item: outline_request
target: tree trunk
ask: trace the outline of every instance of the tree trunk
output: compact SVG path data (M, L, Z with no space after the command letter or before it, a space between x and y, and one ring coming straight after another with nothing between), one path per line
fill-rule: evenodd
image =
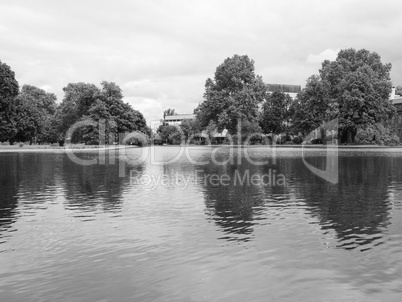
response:
M351 144L355 143L355 138L357 133L357 129L348 129L346 133L346 140L347 144Z
M347 132L347 144L352 144L353 140L352 133L351 129L348 129Z
M321 139L323 144L326 145L326 132L325 128L321 127L320 126L320 131Z

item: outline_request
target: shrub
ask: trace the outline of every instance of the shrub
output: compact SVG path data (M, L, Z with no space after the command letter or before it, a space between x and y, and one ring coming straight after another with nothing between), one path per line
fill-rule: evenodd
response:
M323 140L319 138L311 140L311 143L314 144L323 144Z
M297 136L293 138L293 143L298 145L299 144L303 143L302 142L302 139L299 137Z
M264 145L272 145L272 138L264 135L262 138L261 144Z
M373 125L369 125L365 127L359 127L356 135L355 142L359 144L370 145L374 144L379 145L394 146L399 145L400 141L398 136L389 128L380 123L378 123Z

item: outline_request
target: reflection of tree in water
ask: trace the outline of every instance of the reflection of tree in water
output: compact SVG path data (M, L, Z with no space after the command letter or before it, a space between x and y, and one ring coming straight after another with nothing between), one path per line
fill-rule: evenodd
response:
M9 228L17 218L17 213L25 214L29 212L46 208L48 202L53 202L58 196L67 198L67 208L82 211L112 211L121 208L121 197L124 186L129 184L130 170L142 171L144 167L125 166L125 177L119 177L119 166L117 162L113 165L103 165L83 166L75 164L64 153L6 153L0 155L0 182L1 186L0 205L0 231Z
M255 220L259 213L258 207L262 205L263 201L260 196L260 187L245 183L243 186L238 182L234 186L234 179L239 177L243 178L244 174L248 171L250 177L258 172L257 167L245 162L240 165L229 164L222 166L213 164L197 167L198 173L198 185L202 186L207 209L207 213L216 224L221 227L226 236L221 238L230 241L248 241L252 239L253 235L253 227L256 223ZM227 174L229 177L228 185L215 185L210 181L204 181L203 176L213 174L220 175Z
M328 183L314 175L304 166L301 159L293 159L294 179L293 189L304 198L306 203L310 208L312 215L318 217L323 230L335 230L338 240L338 247L348 250L358 248L362 250L369 249L376 245L381 244L382 233L389 223L390 203L388 193L392 166L389 158L383 157L371 157L367 156L351 157L339 157L339 183L335 185ZM314 158L315 164L320 165L319 161L325 162L325 157Z
M0 182L1 186L0 205L0 231L9 228L18 217L17 212L28 212L43 207L54 193L50 188L53 188L55 183L54 174L54 170L56 169L57 155L48 154L22 153L18 154L14 153L6 153L0 155Z
M16 219L15 214L15 210L17 206L18 199L17 195L19 186L21 182L21 173L17 173L21 170L21 161L18 160L18 154L4 154L0 156L0 183L1 187L0 206L0 238L3 237L3 232L10 228L12 224Z
M360 153L358 156L348 156L340 154L339 163L339 183L335 185L329 183L315 175L304 165L302 158L298 155L287 157L277 157L277 165L255 166L244 160L241 165L230 164L222 166L212 164L198 167L200 174L226 173L233 179L237 170L240 174L248 169L250 174L267 174L271 168L285 175L287 183L287 187L275 186L213 186L209 181L202 185L207 207L210 211L212 219L229 235L245 235L249 238L253 231L253 225L259 222L256 219L277 219L271 207L299 207L301 198L307 206L307 210L312 217L317 217L324 232L335 231L337 241L336 246L340 248L365 250L382 243L383 234L389 223L391 202L389 189L393 182L400 182L402 177L401 172L396 171L395 167L402 167L402 159L397 157L371 156ZM306 160L322 170L325 166L326 158L316 154Z
M124 166L124 177L119 177L119 164L117 160L114 164L109 163L107 156L104 164L98 164L85 166L77 164L64 155L62 169L62 185L66 190L65 194L67 201L67 209L77 210L85 212L91 212L99 210L99 208L103 211L113 211L121 209L122 199L122 195L124 187L129 185L130 170L135 170L139 173L143 172L143 166Z

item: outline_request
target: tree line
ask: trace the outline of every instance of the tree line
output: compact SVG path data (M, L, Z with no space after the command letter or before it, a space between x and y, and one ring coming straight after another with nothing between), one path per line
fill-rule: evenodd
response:
M213 79L207 78L203 100L194 111L197 118L193 121L186 121L178 128L165 123L157 130L161 140L177 142L184 132L186 137L202 131L206 133L219 132L226 128L231 136L236 137L241 131L242 139L253 133L254 141L260 142L268 134L274 137L280 134L282 140L293 140L293 143L300 143L307 138L312 131L317 130L320 135L320 141L333 138L326 137L325 124L335 120L337 124L336 139L342 143L380 144L393 145L399 144L399 139L392 129L390 121L396 114L396 110L389 98L391 93L392 85L390 77L391 64L383 63L379 54L363 49L357 50L351 48L340 51L334 61L325 60L317 74L309 77L304 88L293 99L283 91L269 91L269 86L263 82L262 77L255 74L254 62L246 55L242 56L236 55L225 60L216 69ZM238 126L240 120L241 129Z
M11 145L16 142L45 143L64 143L68 129L78 122L83 122L82 126L76 129L71 137L66 138L73 143L97 144L102 143L114 143L119 141L119 133L126 133L138 131L149 137L151 133L142 114L123 101L122 91L119 86L112 82L103 81L100 88L93 84L83 83L70 83L63 88L64 96L60 104L56 104L57 99L55 95L37 87L24 84L20 90L14 73L8 65L0 61L0 142L9 141ZM105 140L101 142L102 137L99 132L99 124L100 120L104 124Z
M195 142L202 142L206 135L213 142L214 135L226 129L235 140L243 142L253 136L249 143L262 142L269 137L276 140L280 134L280 142L291 141L297 144L310 138L309 134L315 130L319 130L321 142L328 139L324 125L336 120L337 124L336 139L343 143L382 144L391 145L399 144L399 138L393 131L390 122L396 114L396 110L389 98L392 87L390 76L391 64L383 63L379 54L363 49L357 50L351 48L340 51L334 61L325 60L316 74L309 77L304 88L293 99L283 91L271 91L261 77L255 73L254 61L246 55L229 57L217 67L213 78L208 78L205 83L205 90L202 101L194 111L197 119L184 121L178 126L169 125L164 121L166 116L175 114L174 108L164 111L162 123L154 137L158 141L177 144L189 139ZM56 96L32 85L25 85L20 89L14 73L9 66L0 61L0 142L8 141L12 144L21 141L44 143L63 142L68 129L77 122L89 120L94 122L78 128L69 140L74 143L82 142L88 144L110 143L119 142L119 133L138 131L151 138L152 134L142 114L123 101L122 89L113 82L102 82L100 88L93 84L81 83L70 83L63 89L64 97L60 104L56 104ZM100 141L99 124L102 120L104 124L105 142ZM402 91L399 87L397 93Z

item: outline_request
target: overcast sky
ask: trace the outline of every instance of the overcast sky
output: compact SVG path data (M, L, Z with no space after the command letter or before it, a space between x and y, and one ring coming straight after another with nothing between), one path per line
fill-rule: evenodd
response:
M317 73L324 59L335 59L338 50L352 47L356 49L364 48L379 53L383 61L393 65L391 74L394 85L402 85L402 44L400 40L402 28L402 5L400 1L284 1L204 1L53 1L22 1L15 0L0 2L0 60L11 66L20 85L31 84L56 94L60 103L63 97L62 88L71 82L85 82L99 85L104 80L117 83L123 90L125 101L144 114L148 122L162 118L163 109L175 108L177 113L191 113L202 99L206 79L213 76L216 68L227 57L246 54L255 61L256 73L262 76L265 83L297 84L304 86L307 77Z

